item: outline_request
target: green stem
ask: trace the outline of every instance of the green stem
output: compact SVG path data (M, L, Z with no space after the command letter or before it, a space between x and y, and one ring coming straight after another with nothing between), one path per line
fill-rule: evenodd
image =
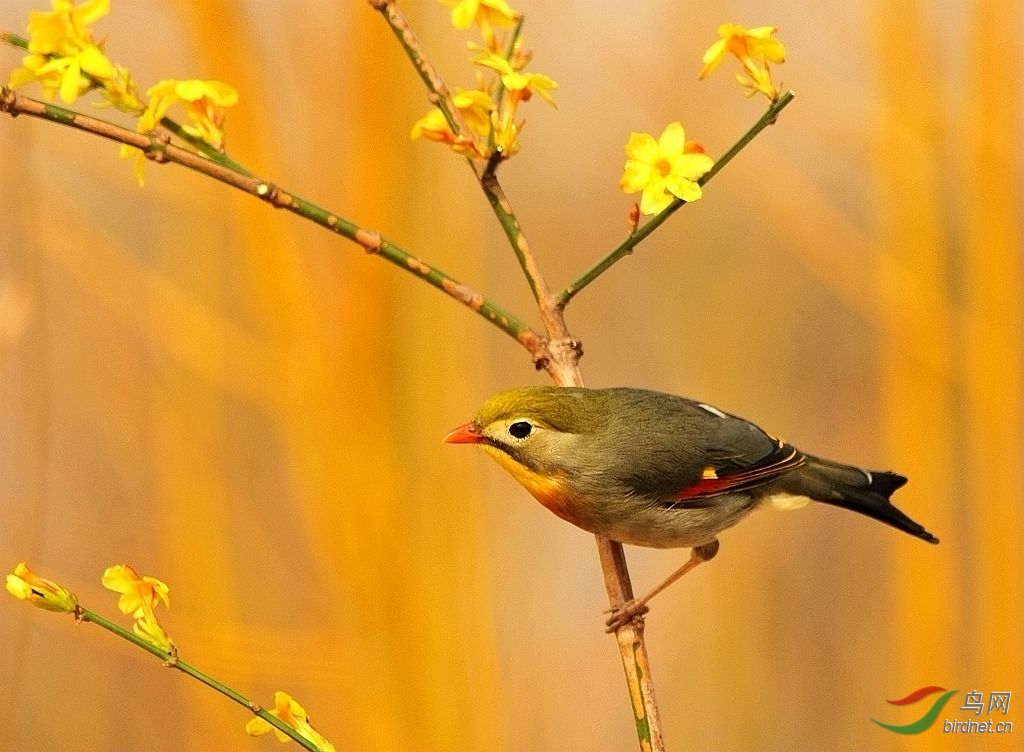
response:
M459 282L450 275L369 229L337 216L317 205L291 193L285 201L279 196L271 202L362 245L368 253L379 255L396 266L415 275L437 289L454 298L526 346L532 352L539 344L539 338L528 326L506 310L473 289Z
M496 175L491 169L480 181L481 187L508 241L525 276L535 300L542 310L550 305L550 293L536 260L532 253L526 236Z
M243 165L232 158L225 152L216 148L202 140L191 135L178 123L170 118L165 117L160 120L160 125L176 136L184 141L208 158L234 171L244 175L251 176L252 172Z
M304 737L295 729L227 685L212 677L180 658L176 652L168 652L152 644L128 629L86 608L79 606L74 613L79 620L92 623L132 643L162 660L166 667L176 669L192 677L254 713L311 752L320 752L320 747Z
M657 229L676 211L687 202L676 197L669 206L641 227L630 234L622 243L596 264L567 286L557 295L557 302L563 307L576 295L620 260L631 253L635 247ZM768 126L774 124L781 110L791 102L795 95L793 91L787 91L777 101L773 102L755 124L715 163L711 169L697 181L702 187L736 156L762 131Z
M26 50L28 49L29 41L28 39L14 33L0 30L0 41Z

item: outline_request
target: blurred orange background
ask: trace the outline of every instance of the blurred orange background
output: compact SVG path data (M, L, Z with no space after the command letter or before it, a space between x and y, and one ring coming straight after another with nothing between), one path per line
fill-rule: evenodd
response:
M719 557L655 600L646 633L669 750L1011 749L1024 728L1021 588L1024 481L1022 258L1022 9L1018 0L783 3L553 3L521 1L534 69L558 80L557 112L538 100L527 105L522 152L499 173L552 286L558 289L623 240L630 201L616 189L630 130L655 133L677 118L713 157L725 151L763 111L763 99L744 100L730 61L699 83L700 58L722 22L777 25L790 59L775 72L798 96L781 117L648 242L570 304L568 324L584 344L583 374L589 386L635 385L697 397L754 420L809 452L910 476L896 503L943 539L935 548L864 518L820 505L793 514L759 513L723 535ZM105 566L124 561L170 584L172 609L161 619L186 659L267 706L278 688L295 695L339 750L623 750L637 745L617 650L601 626L606 603L593 538L551 516L482 454L439 442L499 387L545 381L516 342L419 281L322 229L176 167L150 164L141 190L114 145L37 119L0 117L0 566L22 560L74 590L85 605L113 616L116 599L98 583ZM382 233L536 324L527 287L469 170L442 146L408 139L411 124L429 108L423 88L388 29L366 2L117 2L95 31L144 88L165 77L228 80L242 95L228 117L228 150L259 175ZM0 598L0 746L11 751L273 749L277 742L243 736L248 713L103 631ZM439 3L401 3L448 85L472 85L465 33L453 31ZM1018 691L1005 718L1022 728L1003 736L942 734L942 718L975 719L957 708L967 691ZM958 690L937 725L918 738L893 734L870 722L910 723L925 709L885 704L931 683ZM687 552L628 549L635 589L644 591L681 563ZM0 27L22 33L32 2L7 0ZM14 69L21 51L4 48L0 68Z

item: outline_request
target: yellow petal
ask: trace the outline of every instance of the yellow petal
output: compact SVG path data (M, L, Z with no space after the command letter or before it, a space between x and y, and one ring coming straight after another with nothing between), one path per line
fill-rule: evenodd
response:
M59 90L59 95L62 101L69 104L74 102L77 98L81 89L82 78L79 64L76 59L72 59L62 75Z
M654 162L658 156L658 144L650 134L633 132L630 136L625 147L625 152L628 159L644 162L650 164Z
M656 189L649 187L643 191L641 199L640 206L641 212L646 215L658 214L666 208L672 203L673 197L660 188Z
M472 24L476 15L478 2L472 1L462 0L451 10L451 21L454 27L461 30L468 29Z
M74 11L76 21L82 26L86 26L101 18L109 13L109 0L87 0L76 7Z
M113 64L101 50L94 45L90 45L81 52L78 57L80 65L82 70L98 79L105 80L116 78L117 73L116 69Z
M685 132L680 122L676 121L667 125L658 141L658 146L659 154L663 156L675 156L684 152L686 141L685 136Z
M698 78L703 79L713 71L725 57L727 50L726 39L719 39L705 52L702 58L704 65Z
M668 182L666 187L671 194L685 201L690 202L698 200L702 197L702 189L696 182L682 178L678 178Z
M271 731L273 728L270 723L260 717L256 716L249 720L245 726L245 732L249 735L254 737L263 735Z
M631 160L626 163L623 174L619 182L620 189L627 193L633 193L643 190L650 181L652 169L650 164Z

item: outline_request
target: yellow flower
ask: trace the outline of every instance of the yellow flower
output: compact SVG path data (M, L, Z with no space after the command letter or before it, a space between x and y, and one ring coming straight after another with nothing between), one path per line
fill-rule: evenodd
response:
M169 587L158 579L146 576L141 576L129 565L123 564L109 567L104 573L101 581L105 588L122 594L117 605L123 614L131 614L135 620L133 627L134 633L154 646L174 654L175 649L171 640L159 624L155 615L155 607L161 602L169 608Z
M52 0L53 12L32 12L29 19L29 54L23 58L21 67L12 72L9 81L11 87L34 81L40 82L47 100L58 94L63 102L72 103L85 92L97 86L102 87L107 102L126 112L137 113L144 107L137 97L133 80L127 69L113 64L104 52L102 43L95 42L89 24L107 14L110 0L89 0L78 6L71 0Z
M135 634L152 645L172 654L176 654L176 649L171 639L157 621L151 609L144 609L142 616L136 618L132 628Z
M495 108L488 92L477 89L462 90L457 88L452 100L471 130L478 135L486 135L490 125L490 112ZM414 139L422 136L431 140L446 143L453 143L455 135L439 109L434 107L431 111L416 121L410 134Z
M508 158L517 153L520 147L519 136L525 124L525 120L515 121L513 113L507 111L502 115L496 112L492 115L494 138L494 147L502 152L504 158Z
M80 5L76 5L74 0L52 0L53 12L34 11L30 13L28 28L30 38L28 51L41 55L55 54L62 57L70 53L69 46L76 48L93 44L92 32L87 26L109 13L109 0L87 0Z
M116 74L116 68L97 46L90 45L73 55L48 59L40 58L44 61L34 72L50 97L55 82L61 99L66 103L72 103L83 93L93 87L93 82L83 74L88 74L101 81L113 78Z
M704 66L699 77L704 78L712 72L727 54L733 54L743 65L752 64L763 66L769 62L780 63L785 62L785 50L781 42L772 37L777 31L777 27L765 26L748 29L742 26L727 23L720 26L718 30L720 38L705 53L702 60Z
M772 81L768 63L783 63L785 59L785 48L774 36L778 28L770 26L765 26L748 29L742 26L727 23L720 26L718 30L720 38L705 53L702 60L704 64L699 76L702 80L715 70L725 56L730 54L737 58L742 66L744 73L736 75L739 82L750 90L751 94L758 92L765 94L774 102L782 91Z
M49 580L38 577L29 568L25 562L19 562L16 566L13 573L6 576L6 590L19 599L25 600L38 607L48 610L62 612L74 612L78 604L76 596L65 588Z
M289 695L281 690L275 693L275 708L269 712L294 729L304 738L312 742L323 752L334 752L334 746L309 723L308 715L303 707ZM280 742L292 741L289 737L262 718L255 717L246 722L245 731L251 736L259 736L273 731Z
M476 0L472 1L440 0L453 7L453 22L461 28L469 25L474 18L484 32L486 45L469 44L470 49L478 54L472 62L491 71L485 79L483 72L477 70L477 89L468 91L460 91L453 98L471 133L453 134L442 112L435 108L414 124L411 132L412 138L423 137L446 144L455 151L473 157L488 159L498 152L506 159L519 150L518 137L526 121L515 117L520 103L530 100L535 93L552 105L557 106L550 92L559 86L553 79L543 74L524 71L532 56L530 51L524 49L522 39L517 37L507 52L499 52L492 36L488 37L489 24L509 25L522 17L502 0Z
M147 89L149 101L136 126L136 131L143 134L153 133L174 103L181 102L191 123L181 127L189 135L219 150L223 150L225 108L236 104L238 100L237 90L227 84L214 80L164 80ZM139 185L144 186L145 155L141 150L123 144L119 152L122 159L135 154L134 174Z
M410 134L412 139L421 137L448 145L454 150L460 153L470 153L477 156L486 156L475 140L466 138L458 139L452 131L440 109L435 107L414 124ZM484 90L457 90L452 99L470 129L476 136L485 137L489 134L491 120L490 116L493 106L491 98Z
M514 10L503 0L441 0L444 4L452 7L451 20L454 27L462 30L467 29L475 22L482 26L491 24L504 28L508 28L514 25L522 15Z
M475 22L480 30L481 34L488 49L497 50L499 46L493 27L509 28L515 25L521 18L521 14L510 7L505 0L441 0L442 3L452 8L451 15L451 21L454 27L461 30L467 29Z
M224 133L222 127L226 108L237 103L238 95L234 88L220 81L182 80L163 80L148 89L147 94L150 98L149 104L139 121L138 132L148 133L156 127L172 105L181 101L192 124L183 126L184 130L194 137L218 149L223 147Z
M713 167L714 163L696 144L686 142L684 129L678 121L668 125L657 142L650 134L633 132L625 148L627 159L620 183L621 189L627 193L643 191L639 208L645 214L656 214L668 207L676 197L690 203L702 197L701 187L696 181Z
M57 92L63 102L72 103L83 93L97 84L104 86L113 85L115 89L127 89L121 77L122 72L106 57L101 45L95 42L88 25L109 12L109 0L88 0L79 7L71 0L52 0L53 12L31 12L28 25L30 54L23 58L21 67L12 72L9 83L13 86L23 84L33 80L39 81L48 100Z
M551 105L556 106L554 101L548 90L557 88L558 84L548 76L537 73L524 73L503 56L493 53L487 53L475 59L476 64L490 68L498 72L503 86L514 98L513 109L518 100L528 100L533 93L537 93Z
M161 601L169 608L169 587L158 579L146 576L141 576L129 565L123 564L109 567L102 576L102 584L108 589L122 594L117 605L123 614L131 614L136 618L141 618L147 609L151 611Z

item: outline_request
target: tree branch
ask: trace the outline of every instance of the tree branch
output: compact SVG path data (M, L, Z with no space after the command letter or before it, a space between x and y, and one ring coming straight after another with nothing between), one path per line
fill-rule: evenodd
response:
M544 357L534 359L538 368L544 368L558 386L583 386L583 380L579 368L582 346L569 332L564 319L564 304L552 294L507 197L495 175L496 161L469 159L470 165L496 216L523 271L537 304L547 335ZM643 637L642 620L633 620L615 631L625 673L641 748L657 752L664 749L648 658ZM430 100L440 108L456 137L473 137L451 100L449 91L427 58L404 16L392 0L370 0L392 29L430 92ZM611 609L619 608L632 597L632 590L621 543L595 536Z
M366 250L415 275L472 310L522 344L537 363L545 358L543 339L522 321L472 288L458 281L443 271L384 238L376 231L363 227L258 177L217 162L171 143L168 137L144 135L106 121L16 94L10 87L4 86L0 88L0 112L7 112L13 117L23 114L54 122L140 149L155 163L172 162L208 176L269 203L303 217L358 244Z

